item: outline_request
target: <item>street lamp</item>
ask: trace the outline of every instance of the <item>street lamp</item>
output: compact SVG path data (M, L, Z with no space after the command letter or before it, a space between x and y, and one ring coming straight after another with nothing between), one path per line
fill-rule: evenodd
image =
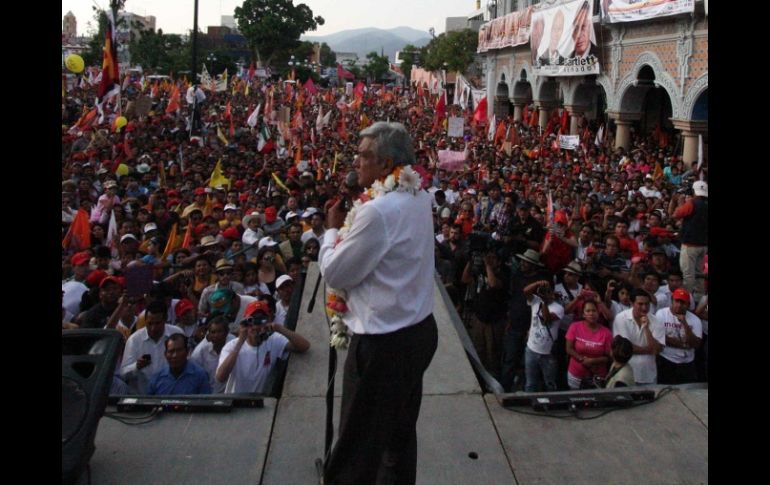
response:
M213 74L213 63L217 61L217 59L214 53L209 53L206 58L209 63L210 67L211 65L210 73Z
M294 80L295 76L295 67L298 67L299 65L298 61L295 60L295 56L291 55L290 59L288 62L288 64L291 70L291 79Z

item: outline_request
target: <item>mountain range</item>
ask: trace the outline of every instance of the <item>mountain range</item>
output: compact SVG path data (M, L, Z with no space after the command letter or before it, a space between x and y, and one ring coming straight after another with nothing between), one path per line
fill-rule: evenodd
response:
M401 50L407 43L419 47L426 45L431 40L430 33L403 26L390 29L366 28L347 30L324 36L301 36L301 40L313 42L326 43L336 52L354 52L363 60L368 53L374 51L379 54L383 52L392 62L395 57L395 52Z

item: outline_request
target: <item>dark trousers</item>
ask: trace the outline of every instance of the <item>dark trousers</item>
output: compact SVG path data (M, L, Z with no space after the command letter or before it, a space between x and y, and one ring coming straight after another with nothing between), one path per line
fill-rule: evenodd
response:
M414 484L416 480L417 447L416 426L421 403L423 374L428 367L437 348L437 329L434 317L430 315L418 324L391 333L376 335L353 335L349 346L344 373L339 436L326 465L324 480L325 484Z
M673 384L671 385L692 383L697 381L697 375L695 362L683 363L682 364L674 363L659 355L657 358L657 378L658 384Z

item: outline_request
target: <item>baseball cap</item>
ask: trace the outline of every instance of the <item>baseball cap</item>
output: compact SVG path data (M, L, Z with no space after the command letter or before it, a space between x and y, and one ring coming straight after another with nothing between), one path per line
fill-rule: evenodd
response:
M264 313L265 315L269 315L269 307L267 302L261 300L257 300L248 304L244 312L244 318L252 317L255 313L260 312Z
M114 283L117 284L122 287L124 286L123 279L123 278L112 276L108 276L101 280L99 284L99 288L103 288L106 284L110 283Z
M273 240L271 236L266 236L266 237L261 238L258 244L258 249L262 249L264 247L272 247L277 245L278 243Z
M151 222L144 225L144 232L145 234L151 231L157 230L158 229L156 224Z
M194 307L193 303L188 299L181 299L175 307L175 313L177 318L179 318L183 315L188 311L192 310Z
M138 240L132 233L127 233L121 237L120 242L122 243L126 241L131 239L135 241L139 241Z
M277 279L276 284L276 288L280 288L284 283L289 282L293 282L293 279L288 275L282 275Z
M677 288L672 294L672 300L679 300L684 301L688 306L690 303L690 296L688 292L688 291L683 288Z
M84 251L83 252L79 252L72 256L70 261L73 266L79 266L88 263L90 260L90 254Z
M693 191L696 196L708 197L708 184L704 181L697 181L693 183Z

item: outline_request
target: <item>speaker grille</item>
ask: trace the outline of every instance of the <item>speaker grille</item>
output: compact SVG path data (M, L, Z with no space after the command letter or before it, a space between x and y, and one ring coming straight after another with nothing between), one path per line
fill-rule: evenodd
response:
M75 380L62 376L62 445L66 444L78 431L82 426L87 416L89 401L85 391Z

